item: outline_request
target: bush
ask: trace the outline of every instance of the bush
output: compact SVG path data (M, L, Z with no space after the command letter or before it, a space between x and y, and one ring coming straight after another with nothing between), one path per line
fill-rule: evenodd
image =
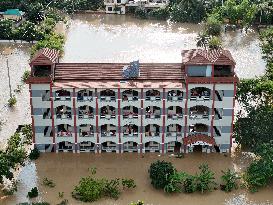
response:
M135 181L132 179L122 179L122 183L123 189L127 188L128 189L137 187L136 186Z
M15 96L11 96L13 97L9 98L8 103L9 107L11 107L15 106L15 105L17 102L17 100Z
M157 189L162 189L168 184L168 180L169 176L173 174L175 171L175 169L171 162L160 161L158 160L150 165L149 174L150 174L151 184Z
M181 192L183 191L183 183L186 179L188 175L187 173L183 172L177 172L173 173L173 174L169 176L168 180L168 184L164 187L164 191L168 193Z
M40 154L40 152L37 148L33 148L35 149L32 149L29 155L29 159L31 160L35 160L39 158Z
M196 189L202 193L204 193L206 191L211 191L213 187L213 184L215 187L216 183L214 181L214 173L210 170L208 165L207 164L203 164L199 166L200 173L196 178Z
M43 185L46 186L50 187L51 188L55 187L57 185L53 182L54 181L47 178L44 178L43 181Z
M226 172L224 171L222 171L223 175L221 177L222 181L225 183L219 186L221 186L221 190L223 190L227 192L229 192L233 190L233 189L237 189L238 187L238 186L237 182L240 178L236 172L232 172L229 168Z
M222 48L222 43L220 39L218 37L214 36L210 38L208 44L209 48L212 49L218 49Z
M118 199L121 193L119 189L119 183L120 185L119 179L115 179L108 181L107 179L105 185L103 189L103 194L104 196L112 198L116 200Z
M30 145L32 142L32 138L33 134L32 129L32 125L30 124L26 124L28 125L24 125L22 128L22 134L24 135L25 139L24 138L24 143Z
M184 192L187 193L192 193L196 191L197 190L196 185L196 177L192 175L188 175L185 179L183 184L184 188Z
M141 7L137 7L135 10L135 14L134 12L135 17L143 19L146 19L148 17L147 12L145 9L146 8Z
M142 201L138 201L136 202L132 202L128 205L144 205L144 202Z
M32 190L28 192L28 197L30 198L34 198L38 196L38 189L39 188L35 187L31 189Z
M219 36L221 33L222 27L221 29L222 23L222 22L217 19L216 16L212 15L208 17L206 22L205 25L205 30L208 35L215 36Z
M170 14L168 7L163 8L155 9L151 11L148 13L148 17L153 18L151 19L163 20L167 20L169 18Z

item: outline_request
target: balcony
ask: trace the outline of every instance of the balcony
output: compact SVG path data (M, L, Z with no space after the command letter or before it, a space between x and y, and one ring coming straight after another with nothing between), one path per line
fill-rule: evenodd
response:
M94 118L94 114L93 110L94 110L92 107L88 106L81 106L80 108L79 106L78 117L80 119L92 119Z
M126 137L137 137L138 135L138 126L137 126L133 124L128 124L130 125L125 125L123 128L123 136Z
M79 144L80 146L80 151L84 151L82 152L87 151L95 151L95 143L93 143L89 141L84 141Z
M189 118L192 119L209 119L209 108L205 106L195 106L191 108L190 109L190 113Z
M167 127L167 132L166 136L169 137L182 137L182 126L178 124L172 124L168 126Z
M183 118L183 114L182 107L178 106L171 106L167 109L167 113L168 119L174 119L174 120Z
M159 137L160 135L160 126L155 124L150 124L146 126L145 127L145 137Z
M123 92L122 93L122 101L137 101L138 99L138 91L133 90L129 89L131 90L126 90Z
M161 109L159 107L155 106L150 106L146 107L146 110L145 117L149 119L157 119L161 117Z
M67 106L58 106L56 109L56 118L59 119L72 119L72 115L71 108Z
M146 93L146 95L145 100L148 101L159 101L161 100L161 96L159 91L158 90L154 90L155 89L151 90L148 90Z
M202 87L199 87L191 89L191 93L190 100L193 101L209 101L210 99L210 89Z
M124 107L122 111L123 113L123 118L126 119L137 119L138 117L138 108L133 106L128 106Z
M116 151L117 147L117 144L113 142L108 141L103 143L102 142L101 148L102 152L111 152Z
M77 101L80 102L92 101L93 99L93 95L92 91L86 90L87 89L83 90L82 90L77 93Z
M92 125L88 124L82 124L84 125L80 125L79 132L80 137L94 137L94 129Z
M108 90L104 90L100 92L100 100L103 101L109 102L116 101L116 99L115 92L113 90L107 89Z
M70 101L71 99L71 95L69 91L65 90L60 90L56 91L55 101Z
M150 142L145 143L145 152L159 152L160 150L160 144L156 142L152 141Z
M117 127L111 124L104 124L106 125L102 125L101 128L101 136L104 137L116 137L117 133Z
M137 152L138 151L138 147L136 142L128 141L130 142L126 142L123 144L123 148L124 152Z
M50 101L50 91L48 90L44 90L46 91L42 91L42 101Z
M189 128L189 132L191 135L202 134L204 135L208 135L209 127L206 125L204 124L198 123L194 125L190 125Z
M60 137L72 137L72 127L70 125L66 124L61 124L57 126L57 136Z
M167 100L170 101L183 101L183 92L179 90L172 90L168 92Z
M100 118L103 119L115 119L116 117L116 113L115 109L116 111L115 107L111 106L105 106L101 108L100 111Z

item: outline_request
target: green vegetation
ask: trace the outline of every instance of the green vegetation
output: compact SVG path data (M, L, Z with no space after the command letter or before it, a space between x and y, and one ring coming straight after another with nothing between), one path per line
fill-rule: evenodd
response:
M28 70L26 70L23 74L22 78L21 76L21 81L25 83L26 83L27 80L30 75L30 71Z
M47 178L44 178L43 181L43 185L51 188L55 187L57 185L53 182L54 181Z
M31 160L35 160L39 158L40 154L40 152L37 148L33 148L35 149L32 149L29 155L29 159Z
M168 19L170 15L169 8L167 7L165 8L161 8L153 10L148 13L148 17L152 19L162 20L166 20Z
M222 171L223 175L222 174L221 178L223 182L224 183L220 185L221 190L223 190L227 192L229 192L233 190L238 188L238 181L240 178L237 173L232 171L229 169L225 172L226 171Z
M14 107L17 102L17 100L15 96L13 95L10 99L9 97L8 103L9 107Z
M144 205L144 202L142 201L138 201L136 202L132 202L128 205Z
M38 196L38 189L39 188L35 187L31 189L32 190L28 192L27 196L30 198L34 198Z
M74 189L72 193L72 197L78 200L86 202L93 202L99 200L100 198L107 197L115 199L118 199L121 193L120 184L120 179L115 179L109 180L104 178L100 179L97 179L91 176L83 178L82 178L79 183ZM134 180L130 179L122 179L122 182L123 188L136 188Z
M202 193L206 192L207 191L211 191L215 185L216 183L214 181L214 173L210 170L208 165L207 164L203 164L199 166L200 173L196 175L196 189Z
M149 173L151 181L151 184L157 189L164 189L164 187L168 184L168 180L169 176L173 174L175 171L175 169L171 162L161 161L158 160L150 165Z
M33 203L23 202L25 203L20 203L17 205L50 205L50 203L46 202L31 202Z

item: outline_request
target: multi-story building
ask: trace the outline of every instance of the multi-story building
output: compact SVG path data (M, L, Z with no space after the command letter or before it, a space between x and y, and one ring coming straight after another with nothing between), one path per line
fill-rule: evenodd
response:
M128 79L123 77L125 64L121 63L59 63L58 51L47 49L41 49L31 60L31 75L28 80L29 85L33 136L33 143L40 151L51 152L69 151L78 152L108 152L112 151L118 153L135 151L140 153L157 151L162 153L178 151L185 152L190 152L198 148L205 152L216 151L226 152L230 151L233 126L236 84L238 80L234 71L235 62L228 50L208 50L195 49L182 51L182 63L139 63L139 73L137 77Z
M144 8L148 12L154 9L163 8L167 6L169 2L169 0L104 0L105 10L106 13L109 14L125 14L130 8L134 10L135 8L140 7Z

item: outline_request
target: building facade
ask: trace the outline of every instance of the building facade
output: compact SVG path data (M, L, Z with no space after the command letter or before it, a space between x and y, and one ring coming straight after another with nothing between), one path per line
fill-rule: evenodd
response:
M40 151L49 152L93 152L97 153L104 152L136 152L140 153L151 152L191 152L197 148L205 152L217 151L226 152L230 151L233 126L236 84L238 80L234 71L235 63L229 51L225 50L215 50L209 51L197 49L182 51L182 63L140 63L139 68L139 76L135 78L125 79L121 73L126 64L118 63L58 63L58 51L47 49L41 49L31 60L31 75L28 80L29 85L33 136L33 143Z

